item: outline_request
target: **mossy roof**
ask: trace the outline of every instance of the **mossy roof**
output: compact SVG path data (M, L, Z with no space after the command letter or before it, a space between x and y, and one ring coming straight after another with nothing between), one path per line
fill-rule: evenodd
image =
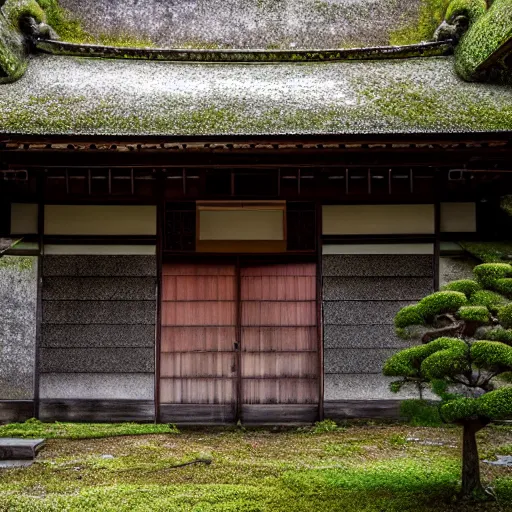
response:
M58 0L58 4L69 12L70 17L79 22L81 30L75 29L63 39L72 37L113 42L147 43L162 47L230 48L322 48L385 45L397 38L431 37L435 26L430 26L428 20L433 16L431 4L445 4L448 0L193 0L175 0L171 1L153 0ZM419 25L425 33L418 34Z
M0 86L0 133L35 135L155 135L182 136L314 134L392 134L498 132L512 132L512 87L464 82L456 76L451 56L388 61L322 63L238 64L195 64L125 60L108 60L40 55L32 58L25 76L17 82Z

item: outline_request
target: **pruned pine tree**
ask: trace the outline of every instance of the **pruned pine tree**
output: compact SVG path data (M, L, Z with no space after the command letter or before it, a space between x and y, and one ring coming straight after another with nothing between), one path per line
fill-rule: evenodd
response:
M430 387L440 398L439 412L443 421L463 426L462 459L462 478L461 497L466 498L477 497L485 492L481 483L476 433L493 421L512 418L512 387L504 374L512 371L512 265L501 263L478 265L474 270L475 280L460 280L449 283L443 289L424 298L416 304L402 308L394 318L398 335L406 339L417 339L423 343L398 352L387 360L384 367L384 375L401 378L391 384L391 389L398 393L404 384L412 382L422 387Z

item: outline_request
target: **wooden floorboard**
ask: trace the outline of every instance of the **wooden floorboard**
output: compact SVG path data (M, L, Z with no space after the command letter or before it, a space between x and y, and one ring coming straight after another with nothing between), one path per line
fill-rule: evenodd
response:
M126 422L130 421L139 422L152 422L155 418L155 408L154 401L140 400L69 400L41 400L39 411L40 420L45 421L96 422Z

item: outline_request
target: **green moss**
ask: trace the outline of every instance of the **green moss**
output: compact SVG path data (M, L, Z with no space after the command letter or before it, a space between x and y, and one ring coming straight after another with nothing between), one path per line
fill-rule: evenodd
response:
M485 263L496 263L503 262L503 259L512 256L512 242L508 241L494 241L492 242L458 242L462 247L471 254Z
M467 304L467 298L463 293L454 291L441 291L432 294L422 299L418 304L420 311L424 317L428 320L441 313L456 312L461 307Z
M471 23L475 22L479 18L487 11L487 4L486 0L452 0L448 7L444 18L449 22L453 21L456 17L461 15L467 17Z
M474 293L482 289L480 284L473 280L467 279L458 280L448 283L442 287L442 291L454 291L464 293L468 299Z
M0 259L0 272L4 269L11 270L15 270L20 272L33 270L34 266L35 258L33 257L11 256L2 256Z
M483 306L463 306L458 310L457 314L462 320L476 322L486 324L490 322L490 316L489 312L487 308Z
M383 86L382 82L377 86L373 84L369 85L369 80L361 85L360 94L367 97L377 109L377 114L385 118L393 118L399 120L412 129L430 129L435 126L437 131L450 130L456 125L461 127L465 130L480 130L484 127L489 130L502 129L509 129L512 124L512 105L498 107L492 97L483 98L478 102L469 102L465 99L460 98L461 102L465 104L464 108L451 109L451 105L435 87L426 87L421 85L416 81L412 81L398 77L391 85ZM459 91L453 91L449 94L458 95Z
M495 0L485 14L477 19L463 37L456 49L456 71L466 80L480 79L487 61L506 44L512 39L512 0Z
M5 17L1 8L0 11L0 84L14 81L20 78L26 72L27 62L24 40L17 27L17 20L14 26L12 20Z
M498 313L499 309L507 304L508 300L503 296L495 292L487 290L481 290L473 294L470 299L470 305L479 306L483 306L490 310L494 314Z
M423 0L421 5L419 17L418 21L412 24L398 29L391 33L390 44L395 45L412 44L423 41L432 41L434 33L437 28L443 21L449 0Z
M160 424L145 424L131 423L101 424L59 423L44 423L34 418L23 423L14 423L0 426L0 437L42 438L51 439L90 439L130 435L167 434L175 434L180 433L174 425Z
M25 17L32 17L39 23L46 21L45 13L36 0L7 0L3 6L3 12L12 25L18 28L21 20Z
M496 281L503 278L507 277L512 274L512 266L508 264L504 263L485 263L475 267L473 271L479 283L480 283L486 288L492 288Z

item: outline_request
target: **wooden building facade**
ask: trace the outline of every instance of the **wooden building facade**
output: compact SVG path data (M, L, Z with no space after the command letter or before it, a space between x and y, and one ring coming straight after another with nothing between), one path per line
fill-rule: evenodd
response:
M397 417L399 399L418 396L413 387L398 397L390 392L381 371L384 359L406 344L394 335L393 316L400 308L439 288L444 243L492 237L500 222L499 197L512 191L512 140L508 133L464 135L383 136L191 137L54 137L4 136L0 148L0 235L19 241L0 260L4 331L1 347L12 355L1 371L0 421L38 417L47 421L157 421L184 424L269 424L308 423L322 418Z

